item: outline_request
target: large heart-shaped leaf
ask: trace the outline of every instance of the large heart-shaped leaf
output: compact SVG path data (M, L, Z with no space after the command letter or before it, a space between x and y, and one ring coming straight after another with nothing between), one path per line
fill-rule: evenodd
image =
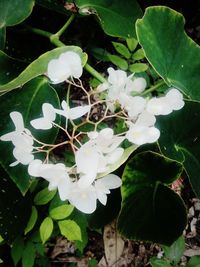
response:
M158 118L157 122L157 126L161 131L161 135L158 141L161 149L162 153L167 156L182 163L190 180L191 184L196 195L200 198L200 181L199 177L200 169L200 103L198 102L189 101L185 103L185 107L179 111L174 112L168 116L163 116Z
M137 19L142 16L142 12L136 0L126 0L122 1L114 0L76 0L75 2L78 7L81 14L93 14L97 15L97 16L100 21L102 27L106 34L113 36L126 38L135 37L135 29L134 25L136 20Z
M199 73L200 65L200 47L188 37L184 31L184 17L175 11L167 7L150 7L146 9L144 17L136 22L136 30L139 41L144 50L148 60L159 74L165 81L169 85L171 85L180 89L189 97L194 100L200 100L200 71Z
M0 186L1 190L0 199L0 235L7 241L12 241L18 236L23 233L24 229L26 226L31 213L31 205L30 196L26 194L26 198L22 196L20 192L4 170L0 165Z
M12 91L5 95L0 98L0 112L1 116L0 125L0 135L13 131L14 127L9 115L13 111L17 111L22 113L26 127L31 130L32 134L38 139L46 143L54 142L58 131L57 128L52 128L51 130L45 131L36 130L30 127L30 120L40 117L42 112L42 105L44 102L51 103L55 107L59 107L59 101L57 95L55 91L48 83L47 79L38 77L26 84L19 90ZM12 142L6 142L0 141L0 162L4 168L21 191L22 193L26 192L30 184L30 180L27 171L27 167L20 164L14 167L9 167L9 164L15 161L12 153L13 147Z
M11 63L12 59L7 56L3 53L0 54L0 66L3 63L6 67L6 72L2 69L0 69L0 91L3 92L9 91L22 85L34 78L47 72L47 68L48 64L51 59L58 58L61 53L68 51L73 51L79 54L80 54L82 61L82 65L84 66L87 60L87 54L82 52L81 48L74 46L64 46L52 50L42 55L34 61L26 68L19 75L19 71L16 71ZM6 73L10 73L9 74L7 78L6 79ZM8 79L10 80L5 80Z
M121 233L130 239L145 240L151 241L163 244L169 245L181 235L186 225L187 215L182 199L173 191L170 188L166 187L179 177L182 172L182 165L153 152L143 152L138 154L128 161L122 177L123 182L122 187L122 207L118 221L118 228Z

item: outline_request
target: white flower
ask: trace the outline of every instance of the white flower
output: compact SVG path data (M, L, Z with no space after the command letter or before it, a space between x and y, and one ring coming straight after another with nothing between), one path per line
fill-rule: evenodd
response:
M90 111L91 107L90 105L80 106L72 108L70 108L66 101L63 100L61 104L61 105L63 109L64 110L55 109L55 111L56 113L61 115L65 117L66 117L66 119L74 120L81 117Z
M139 93L143 92L145 89L147 85L147 84L146 80L142 77L137 77L139 78L135 78L133 81L133 83L132 87L133 85L132 91Z
M42 164L42 161L38 160L34 160L29 164L28 169L28 173L32 176L38 177L42 177L43 178L49 182L49 186L48 187L50 191L53 190L58 189L58 192L60 197L63 201L67 199L68 199L71 190L72 184L72 183L68 174L67 169L65 165L61 163L53 164Z
M148 112L145 110L140 114L139 115L135 123L137 125L149 126L153 126L154 125L156 121L156 117L152 114Z
M23 139L27 144L33 145L33 139L29 130L24 127L24 126L23 118L20 112L17 112L15 111L10 113L10 116L15 126L15 130L0 137L0 140L5 141L10 141L15 145L17 145L17 143L22 142L19 144L23 143Z
M47 71L47 75L54 84L57 84L63 82L69 78L70 77L79 78L82 74L83 69L80 55L78 53L71 51L67 51L69 52L62 53L59 57L58 59L54 59L49 62Z
M14 146L13 152L13 156L18 160L10 164L11 167L15 166L20 163L24 165L26 165L30 163L34 158L33 154L32 156L33 144L34 142L30 131L24 127L23 117L22 117L21 113L15 111L10 113L10 116L15 126L15 131L5 134L2 136L0 138L3 141L11 141L15 147Z
M94 212L96 210L97 204L97 196L95 188L91 185L86 188L82 188L78 187L76 183L74 183L72 188L71 193L68 199L70 203L76 207L79 210L84 213L85 213L89 214Z
M94 186L95 187L98 200L104 205L106 205L107 201L107 194L110 194L110 189L114 189L120 187L122 183L120 178L116 175L112 174L109 174L103 177L104 178L98 179L96 180Z
M148 143L152 143L158 140L158 139L160 135L160 131L156 128L152 126L150 127L141 125L133 124L129 125L130 127L126 134L126 138L132 143L138 145L142 145Z
M35 119L30 121L30 124L36 129L40 129L44 130L51 129L53 125L52 124L56 117L56 114L54 108L51 104L47 103L45 103L42 105L43 117L41 118Z
M139 114L144 111L146 105L146 101L145 98L144 98L140 96L134 96L136 97L129 96L129 101L125 107L125 108L128 112L128 116L131 118L133 118Z

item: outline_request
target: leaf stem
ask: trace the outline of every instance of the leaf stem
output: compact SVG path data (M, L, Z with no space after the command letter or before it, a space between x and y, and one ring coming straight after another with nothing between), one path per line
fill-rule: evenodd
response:
M91 66L87 63L86 63L84 67L84 69L94 77L100 81L101 82L106 82L106 79L98 72Z
M65 31L69 26L74 19L75 18L75 14L72 14L67 21L59 31L57 31L54 35L58 37L59 38Z
M143 92L141 95L143 96L148 94L156 90L160 87L164 85L165 84L164 80L159 81L157 84L156 84Z

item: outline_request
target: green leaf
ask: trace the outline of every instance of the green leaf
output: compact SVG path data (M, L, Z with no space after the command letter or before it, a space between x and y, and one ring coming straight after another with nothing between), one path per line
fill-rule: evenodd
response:
M15 266L17 266L18 263L22 257L24 249L24 243L23 238L19 237L21 238L17 238L12 245L11 250L11 256L13 260Z
M104 49L96 47L92 49L92 54L95 58L99 60L103 61L107 62L105 61L110 61L109 59L109 55L112 55Z
M6 36L6 29L7 28L4 27L0 28L0 50L3 50L5 46Z
M150 259L150 263L152 267L171 267L173 266L164 259L158 259L157 257L153 257Z
M134 26L136 19L142 16L142 12L136 0L126 0L122 1L114 0L76 0L75 2L79 9L79 12L84 15L92 14L96 15L100 22L102 27L106 34L113 36L126 38L135 37L135 30Z
M136 29L139 42L143 48L146 56L148 60L159 74L170 87L171 85L180 89L189 97L194 100L200 100L200 90L197 89L200 85L200 75L199 71L200 67L200 47L188 37L184 31L184 17L175 11L167 7L150 7L146 9L144 17L136 22Z
M58 221L58 225L60 229L61 234L65 237L70 241L78 240L82 241L81 230L79 226L75 221L71 220L64 220L62 221Z
M157 126L161 131L161 135L158 141L161 150L163 154L170 158L174 159L183 164L185 170L188 176L193 189L199 199L200 197L200 181L199 177L200 169L200 160L199 162L200 154L200 129L199 125L200 119L200 103L191 101L186 101L183 109L174 112L168 116L160 116L157 120Z
M0 87L5 84L8 83L22 72L26 65L24 62L18 60L11 57L10 57L2 51L0 51L0 63L1 67L0 72Z
M135 63L130 65L129 66L129 70L133 73L138 73L146 71L148 69L148 65L144 63Z
M25 235L32 230L36 222L38 217L38 213L36 207L34 206L32 206L32 211L31 216L25 229L24 232Z
M50 60L58 58L61 53L68 51L73 51L79 54L80 54L82 61L82 65L84 66L87 60L87 54L82 52L81 48L80 48L76 46L64 46L62 47L56 48L42 55L34 61L19 74L19 73L14 74L16 73L11 69L13 68L12 64L8 64L10 59L8 57L6 62L5 58L5 54L4 53L4 58L2 59L2 52L0 55L0 65L2 60L3 60L5 61L3 61L7 68L7 74L8 72L12 75L13 79L8 82L5 83L0 85L0 91L2 92L6 92L16 88L24 84L37 76L45 74L47 71L47 67ZM1 72L5 72L5 71L1 69L0 72L0 78L1 76Z
M14 128L13 123L9 116L10 112L15 111L21 112L24 119L25 127L31 130L32 134L39 140L45 143L53 143L58 133L58 129L54 127L49 131L39 131L30 126L30 120L37 118L41 116L42 108L42 103L51 103L55 108L59 108L59 100L57 94L53 88L49 85L46 79L39 77L26 84L19 90L12 91L7 94L0 97L0 112L1 116L0 125L0 135L13 131ZM27 171L27 166L20 164L14 167L9 167L10 163L14 162L15 160L12 152L14 147L11 142L0 141L0 162L13 181L14 181L22 193L26 193L31 183L30 177ZM59 119L55 122L59 123ZM44 153L42 156L45 157Z
M50 192L48 188L45 188L43 189L37 193L34 199L35 206L36 205L44 205L51 201L55 195L56 194L56 190L51 191Z
M56 220L60 220L65 218L69 216L72 212L74 208L74 206L65 204L63 205L62 205L52 209L51 211L50 209L50 215L52 219Z
M110 54L108 54L108 57L110 61L111 62L119 68L123 70L127 70L128 69L128 65L127 61L119 56Z
M20 23L31 14L33 8L34 2L34 0L1 0L0 3L0 27L7 26L12 26Z
M186 225L187 219L186 209L182 200L176 193L169 188L167 186L180 177L182 170L182 165L176 162L164 157L159 154L151 152L144 152L138 154L128 161L123 173L122 180L123 182L121 190L122 196L122 206L118 221L118 230L129 239L146 240L167 245L171 245L182 233Z
M186 267L200 267L200 256L198 255L199 256L195 256L191 257L189 261L186 265Z
M142 49L138 49L132 56L133 59L136 60L141 60L145 58L144 50L141 48Z
M117 42L112 42L113 45L116 51L127 59L129 59L131 56L131 54L128 49L124 44Z
M30 241L28 241L25 246L24 251L23 249L22 262L22 267L30 267L34 266L35 256L36 258L36 252L34 246L34 244Z
M4 240L9 243L16 239L19 235L23 234L24 228L25 228L30 217L31 211L31 197L29 193L26 194L26 197L23 197L19 190L2 167L0 166L0 204L0 233Z
M127 38L126 41L128 47L131 52L133 52L136 48L138 44L138 40L134 38Z
M164 251L165 255L165 257L167 257L171 263L176 264L178 264L180 260L183 255L185 248L185 240L183 236L181 236L170 246L164 246L162 247Z
M39 232L40 230L40 236L43 244L49 239L53 231L53 221L50 217L46 217L41 224L40 227Z
M87 223L86 214L85 214L81 212L77 209L74 209L73 213L70 216L70 220L72 220L78 224L80 228L81 232L81 240L75 240L74 242L77 249L78 249L82 254L84 249L88 243L88 234L87 229L88 224Z
M113 164L109 166L106 172L98 174L97 178L100 178L106 176L108 174L113 172L119 168L129 157L138 147L137 145L131 145L131 146L125 149L120 159L118 160Z

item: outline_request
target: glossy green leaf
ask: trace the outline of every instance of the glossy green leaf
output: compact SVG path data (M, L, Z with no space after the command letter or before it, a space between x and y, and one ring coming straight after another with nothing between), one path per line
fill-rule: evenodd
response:
M31 214L31 198L28 192L24 198L19 190L2 167L0 165L0 234L7 242L11 242L17 238L18 236L23 234L24 229L26 226Z
M34 199L35 206L36 205L44 205L51 201L55 195L56 194L56 190L50 191L49 192L48 188L45 188L43 189L37 193Z
M106 34L113 36L126 38L135 37L135 30L134 26L136 19L142 16L142 12L136 0L127 0L123 1L113 0L76 0L75 2L78 7L81 14L86 15L93 14L97 16L100 22L102 27Z
M78 240L82 241L81 230L79 226L75 221L71 220L64 220L62 221L58 221L58 225L60 229L61 234L65 237L70 241Z
M191 257L189 261L186 265L186 267L200 267L200 256L198 255L199 256L195 256Z
M40 131L33 129L30 125L30 120L41 116L42 109L42 105L44 102L51 103L55 107L59 108L59 100L57 94L53 88L49 85L47 79L38 77L26 84L19 90L15 90L5 95L0 97L0 112L1 116L0 125L0 135L13 131L14 127L12 121L9 116L10 112L15 111L21 112L23 116L25 125L32 133L37 139L42 141L48 143L54 142L58 132L58 128L53 128L47 131ZM29 187L31 182L30 177L27 172L27 166L20 164L14 167L9 167L9 164L15 161L12 152L14 147L11 142L0 141L0 162L13 181L14 181L22 193L25 193ZM58 117L57 123L59 123L59 117Z
M22 267L32 267L34 266L35 256L36 258L36 253L34 245L31 241L28 241L25 246L24 251L23 249L22 262Z
M172 266L167 260L163 259L158 259L157 257L153 257L150 259L150 263L152 267L172 267Z
M127 61L123 58L119 57L121 56L116 55L108 54L108 57L110 61L111 62L115 65L122 70L126 70L128 69L128 65Z
M0 3L0 27L5 26L12 26L22 22L23 20L29 16L32 11L34 3L34 0L1 0Z
M25 235L32 230L36 222L38 217L38 213L36 207L34 206L32 206L32 210L30 218L24 231L24 233Z
M67 217L73 212L74 206L65 204L63 205L62 205L52 209L51 211L50 209L50 214L51 218L55 220L59 220L63 219Z
M148 60L159 74L169 86L171 85L180 89L189 97L194 100L200 100L200 90L197 89L200 85L200 75L199 71L200 67L200 47L188 37L184 31L184 17L179 13L167 7L151 7L147 8L144 17L136 22L136 27L137 35L140 43L144 50Z
M122 206L118 221L118 228L121 234L130 239L142 240L146 240L167 245L172 244L182 233L186 225L187 217L186 210L182 200L176 193L169 188L167 186L180 177L182 170L182 166L178 163L153 152L144 152L138 154L128 161L123 174L122 179L123 182L121 190L122 196Z
M100 178L107 175L108 174L113 172L119 168L129 157L138 147L137 145L131 145L131 146L125 149L120 159L118 160L113 164L109 166L107 171L103 173L98 174L97 178Z
M50 217L46 217L41 224L39 229L40 233L40 236L43 244L49 239L53 231L53 222L51 218Z
M160 116L157 121L157 126L161 131L161 135L158 141L162 153L168 157L178 161L182 163L190 180L193 189L197 196L200 197L200 181L199 177L200 169L200 113L200 103L191 101L186 101L184 108L178 111L175 111L171 114L167 116Z
M61 53L68 51L73 51L79 54L80 54L82 61L82 65L84 66L87 60L87 54L82 52L81 48L74 46L64 46L52 50L42 55L34 61L28 66L19 74L19 72L15 73L12 68L13 68L12 64L8 62L10 61L10 59L7 55L7 59L4 59L6 55L1 52L0 55L0 64L3 59L4 64L6 65L7 71L12 78L11 80L7 81L4 83L1 82L0 89L1 92L4 92L9 91L18 87L24 84L37 76L45 74L47 71L47 67L50 60L58 58ZM1 80L2 72L5 73L5 71L1 69L0 70L0 82ZM3 54L3 58L2 60L2 56Z
M127 38L126 41L128 47L131 52L133 52L136 48L138 44L138 40L134 38Z
M129 66L129 70L133 73L138 73L146 71L148 69L148 65L144 63L135 63L130 65Z
M18 263L22 257L24 248L24 242L23 238L19 237L21 238L17 238L12 245L11 250L11 256L15 266L17 266Z
M112 42L113 45L116 51L123 56L128 59L131 57L131 54L128 49L124 44L117 42Z
M170 262L174 264L178 264L184 252L185 248L185 240L183 236L181 236L170 246L164 246L162 247L164 251L165 255L166 258L169 259Z

